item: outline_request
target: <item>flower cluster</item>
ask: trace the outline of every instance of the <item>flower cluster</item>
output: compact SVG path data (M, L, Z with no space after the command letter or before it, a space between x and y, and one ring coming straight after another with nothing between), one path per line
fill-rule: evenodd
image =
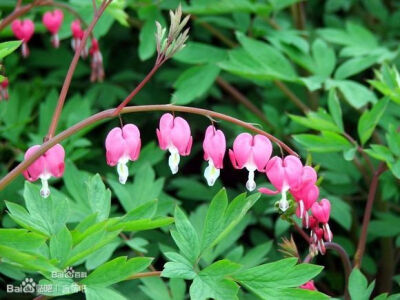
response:
M269 195L281 194L281 198L277 204L279 211L287 216L295 213L302 221L304 228L311 228L310 252L314 254L318 252L325 254L324 241L331 241L333 236L328 224L331 209L329 200L323 199L318 203L319 189L317 185L317 173L312 167L303 165L298 157L290 155L283 158L276 156L271 158L272 150L272 144L266 136L260 135L253 136L248 133L240 133L234 141L233 147L229 152L229 156L234 169L247 169L248 175L246 186L249 191L253 191L257 187L254 179L255 171L265 173L275 190L260 187L259 192ZM139 159L141 144L140 130L133 124L126 124L126 126L113 128L107 135L105 142L107 164L111 166L117 166L120 184L125 184L129 175L127 163ZM170 153L168 161L172 174L176 174L179 169L180 157L189 155L191 151L193 140L188 122L181 117L176 117L169 113L164 113L159 122L159 127L156 131L160 148ZM48 196L49 192L47 181L50 177L61 177L64 169L64 150L61 145L56 145L45 153L25 171L24 175L29 181L42 180L42 196ZM226 139L223 132L210 125L206 130L203 144L204 160L208 162L204 175L209 186L213 186L220 174L226 150ZM29 158L39 146L30 147L24 158ZM293 199L288 199L288 192Z
M333 237L328 224L330 213L330 203L328 199L323 199L318 203L319 193L319 189L317 185L317 173L311 166L303 166L299 158L292 155L288 155L283 159L276 156L269 161L266 167L266 174L271 183L276 189L275 191L267 188L260 188L259 192L269 195L281 194L281 198L278 203L279 208L284 214L292 205L292 201L287 199L287 193L290 193L297 205L296 214L302 221L304 228L311 228L311 236L310 247L311 253L316 254L318 251L323 254L325 253L324 240L330 242Z
M98 42L93 36L92 39L92 43L90 49L85 45L80 54L84 60L90 53L91 59L91 76L90 78L92 82L97 81L102 81L104 77L103 61ZM22 20L16 19L11 23L11 28L15 36L22 41L22 56L25 57L29 56L28 42L32 37L35 30L35 26L33 21L29 19ZM58 48L60 44L59 36L58 33L62 25L64 17L62 10L57 9L55 10L46 12L42 18L42 23L51 34L51 43L54 48ZM73 50L77 51L81 44L85 33L81 26L81 22L78 18L71 23L71 28L72 36L71 45Z

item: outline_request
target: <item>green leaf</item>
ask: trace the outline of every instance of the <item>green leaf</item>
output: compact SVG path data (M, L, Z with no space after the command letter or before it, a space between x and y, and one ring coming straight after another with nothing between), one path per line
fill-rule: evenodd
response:
M96 269L80 282L91 287L106 287L115 283L122 281L135 274L147 268L150 264L152 260L151 258L142 257L138 257L129 259L126 257L118 257L104 264Z
M60 267L62 267L65 265L63 264L68 257L72 249L72 237L70 232L65 225L57 234L51 236L50 241L49 247L50 253L50 257L55 259L57 260Z
M350 230L350 229L352 222L352 218L351 209L350 205L341 199L341 198L330 195L329 198L331 201L332 206L331 213L331 217L337 222L344 228L348 230Z
M60 229L62 229L68 218L68 203L66 197L58 197L54 192L47 198L40 197L40 187L26 181L25 183L24 194L25 203L29 213L22 207L13 203L6 203L10 213L10 217L21 226L47 236L57 233Z
M354 81L348 80L331 80L330 83L330 87L337 87L342 94L350 105L357 109L359 109L368 103L376 103L377 99L374 93L366 87Z
M386 146L376 144L372 144L371 146L370 144L371 149L365 149L364 151L376 159L387 162L388 163L392 163L394 160L393 154L391 152Z
M334 50L330 47L321 39L316 39L313 43L312 48L312 52L315 63L315 67L314 68L313 73L319 75L326 77L329 77L333 71L335 67L336 62L336 58Z
M109 183L116 194L124 209L127 212L131 211L137 207L141 205L150 201L154 201L160 194L162 190L164 183L164 179L161 178L156 180L155 177L155 173L152 167L147 163L142 165L137 169L133 184L127 182L125 185L121 185L117 180L110 179Z
M122 229L120 230L127 231L141 231L159 228L159 227L163 227L171 224L174 222L174 218L170 217L162 217L151 220L153 219L144 219L136 220L125 222L123 222L110 226L110 229L115 230Z
M201 241L201 251L209 247L218 236L222 232L224 228L224 217L225 211L228 206L228 199L227 194L225 189L221 189L216 195L211 202L209 207L205 221Z
M165 264L161 276L171 278L179 278L183 279L190 280L194 279L197 275L193 268L193 264L184 257L177 253L173 252L168 252L164 255L171 261Z
M392 164L393 163L388 163L389 168L394 176L398 179L400 179L400 160L397 160L396 162Z
M385 111L389 101L388 97L383 99L379 101L373 106L371 110L364 112L361 116L358 122L358 126L357 128L361 143L364 145L368 140L371 136L376 126L379 122Z
M375 70L375 76L377 80L369 80L368 82L380 92L384 95L389 97L393 101L400 104L400 75L395 65L391 69L387 64L383 64L380 70Z
M188 69L180 75L178 79L175 81L174 86L176 90L172 97L171 102L175 104L187 104L191 102L197 98L205 94L210 88L219 74L220 70L218 67L212 64L208 64L200 66L195 66Z
M343 122L342 117L342 112L339 99L338 100L337 94L335 89L330 89L328 99L328 104L329 112L331 115L334 121L339 128L342 133L344 130Z
M390 124L389 127L389 128L386 134L386 139L390 150L394 155L399 156L400 156L400 134L398 134L396 126L394 124Z
M397 216L390 213L382 213L378 215L379 219L372 220L370 225L368 229L369 236L378 237L392 237L396 236L400 234L400 218Z
M246 198L246 192L236 197L229 205L225 213L223 230L214 241L210 247L212 247L218 243L228 235L239 223L242 220L253 205L257 202L261 195L260 193L253 194Z
M50 280L44 279L40 280L39 283L39 287L42 286L43 290L42 294L46 296L57 296L73 294L78 293L83 288L76 283L75 283L72 278L51 278ZM50 276L53 277L53 275Z
M267 14L271 11L271 6L266 4L258 3L254 3L244 0L222 0L218 1L206 0L200 1L193 1L190 6L184 6L183 8L184 12L198 15L205 14L224 14L236 12L258 13L261 14Z
M372 282L368 287L368 283L366 278L365 277L358 268L355 268L351 273L349 279L349 292L352 300L369 300L375 285L375 282Z
M279 79L293 81L296 75L296 74L292 66L286 58L277 50L266 43L246 37L243 33L236 33L237 37L244 49L257 63L261 67L263 74L268 75L275 79Z
M0 245L0 257L2 257L2 261L8 262L22 269L30 271L38 272L42 272L50 275L50 273L55 271L59 271L49 260L41 255L35 254L35 255L20 251L12 247L4 246Z
M263 299L309 299L305 296L310 296L310 299L326 299L325 295L313 292L309 293L305 293L298 289L289 289L291 288L298 287L311 279L320 273L323 268L319 266L310 264L297 264L297 258L287 258L275 262L262 265L248 269L236 272L233 276L239 283Z
M308 151L315 152L335 152L347 150L352 148L353 146L348 140L336 133L328 131L322 131L320 136L309 134L299 134L293 136L294 140L304 146Z
M233 280L226 278L236 272L241 266L227 260L221 260L216 262L199 272L198 276L194 280L190 288L190 296L192 300L214 299L218 300L231 299L238 299L237 295L239 287Z
M356 57L348 60L339 66L335 73L335 74L334 78L340 80L345 79L353 75L357 74L373 65L374 64L378 62L378 58L375 56L367 56L369 55L361 57Z
M9 247L14 248L18 250L30 252L34 252L36 251L45 244L46 238L42 235L37 234L32 232L30 232L24 229L11 229L0 228L0 245Z
M266 300L290 300L294 299L299 300L320 300L331 299L330 297L322 293L298 288L284 288L280 289L270 288L254 289L247 287L251 291L261 299Z
M261 263L265 260L265 256L271 251L273 245L273 241L268 241L250 249L238 262L246 268L250 268L260 264Z
M129 299L122 295L118 292L110 288L97 287L87 286L89 287L85 287L85 292L86 300L107 300L111 299L116 300L127 300Z
M98 266L103 264L109 260L115 251L121 243L121 241L119 238L115 238L115 239L103 247L99 249L87 257L85 264L86 269L88 270L92 270L97 268Z
M165 22L163 17L158 10L157 6L153 5L146 5L138 9L139 19L143 21L143 25L140 30L139 39L139 46L138 51L139 57L142 61L148 59L153 56L156 51L156 42L155 38L156 26L156 21L160 22L165 27Z
M102 223L98 223L88 228L84 233L80 234L74 230L73 235L74 246L68 259L65 264L69 266L83 260L96 251L101 248L113 241L120 231L118 230L109 232L110 228L106 230L106 225L111 221L105 222L103 221Z
M324 110L321 109L317 112L308 112L306 116L307 117L303 117L294 115L289 115L290 118L297 123L315 130L324 131L341 132L341 129L334 122L331 116L324 111Z
M193 264L195 263L200 253L200 241L197 233L195 229L188 219L184 212L177 206L176 206L174 215L175 219L175 229L171 230L171 234L175 242L181 251L184 256Z
M97 174L89 179L88 184L88 202L92 212L97 214L97 220L102 221L108 218L110 210L111 204L111 191L108 189L106 189L104 183L103 183L99 174Z
M234 275L234 278L244 285L263 288L274 288L297 287L305 283L317 275L322 271L323 267L310 264L297 264L297 258L288 258L262 265L238 272Z
M6 41L8 42L4 42L0 43L0 60L7 56L13 52L20 46L22 42L20 41Z
M216 63L221 61L227 58L227 50L206 44L195 42L189 42L186 47L185 47L180 51L174 55L174 59L180 62L191 64L199 64Z

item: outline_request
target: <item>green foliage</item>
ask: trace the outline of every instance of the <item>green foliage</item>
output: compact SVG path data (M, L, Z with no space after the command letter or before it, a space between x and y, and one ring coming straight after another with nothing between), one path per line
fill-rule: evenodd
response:
M9 42L4 42L0 43L0 60L4 59L7 56L13 52L21 45L21 41L7 41Z
M307 243L294 230L292 222L301 222L278 215L274 204L280 197L244 193L247 171L233 169L226 156L219 180L210 188L203 177L205 165L201 144L210 121L205 117L175 112L189 122L194 145L189 156L181 158L179 174L172 175L166 162L168 154L159 149L155 132L161 112L130 113L98 122L61 141L66 153L65 171L61 179L50 178L51 195L46 199L39 197L39 183L28 183L20 175L0 192L0 280L5 284L20 285L25 278L32 278L36 284L50 286L53 290L42 294L59 298L166 300L203 299L327 299L324 294L297 288L312 278L320 291L325 287L337 298L343 298L345 281L340 257L329 248L325 257L317 257L312 261L325 266L299 263L309 254ZM161 67L129 105L168 104L189 105L212 110L240 119L279 138L299 154L303 163L314 167L317 172L320 197L331 200L330 227L334 235L333 242L340 244L354 261L372 178L380 166L384 171L379 177L361 270L355 269L348 282L351 299L367 299L390 286L394 294L379 294L373 299L398 299L399 277L395 254L400 248L399 186L400 172L400 89L398 47L400 8L397 1L341 0L310 1L288 0L193 0L181 2L184 15L191 13L189 37L185 47ZM58 49L51 48L49 35L40 20L50 6L38 6L20 17L35 21L35 34L29 42L30 56L23 60L9 25L0 32L0 81L8 77L9 101L0 100L0 174L1 178L21 161L27 148L44 141L72 56L70 23L77 17L64 10L64 20L59 33L61 43ZM90 83L91 59L79 59L57 128L56 135L99 111L116 107L150 71L156 58L156 22L169 29L169 12L181 3L176 0L149 1L113 0L95 26L93 34L99 41L106 75L103 82ZM123 124L135 123L141 130L142 147L139 159L128 163L129 176L125 186L119 183L115 168L107 166L103 142L109 130ZM58 0L79 13L84 29L93 17L93 1ZM212 123L226 134L228 149L243 128L215 118ZM14 10L15 1L0 2L0 14L3 19ZM270 186L266 175L256 171L257 187ZM67 268L86 273L84 278L67 278ZM284 156L286 152L275 145L273 155ZM0 298L11 298L10 294L0 291Z

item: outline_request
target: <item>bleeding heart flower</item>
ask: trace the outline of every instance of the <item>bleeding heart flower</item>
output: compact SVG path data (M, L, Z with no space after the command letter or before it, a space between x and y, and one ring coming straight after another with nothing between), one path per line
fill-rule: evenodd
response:
M296 215L301 219L305 218L305 227L308 228L309 226L309 216L308 211L317 200L319 196L319 189L316 185L312 184L308 184L301 189L296 192L291 194L295 197L294 198L298 204L296 211Z
M57 9L53 11L49 11L44 14L42 20L43 23L47 29L52 35L51 39L52 45L56 48L60 47L59 46L59 39L58 32L62 24L63 18L64 16L62 11Z
M274 191L267 188L261 188L258 190L262 193L269 195L274 195L278 193L282 193L282 197L279 203L279 208L284 212L289 208L289 204L286 193L290 188L295 187L297 188L301 182L301 177L303 170L303 166L300 160L296 157L292 155L287 155L283 160L279 157L275 156L269 161L266 167L266 174L269 179L271 184L278 190Z
M297 207L296 214L300 219L306 218L306 228L308 228L308 220L309 216L307 211L310 209L314 202L318 199L319 195L319 190L316 185L317 177L317 173L313 168L309 166L304 166L302 172L301 179L298 186L291 186L290 191L298 205Z
M223 161L226 149L226 141L224 133L220 130L216 130L214 126L210 125L206 130L205 137L203 142L204 158L209 164L205 170L204 175L206 179L209 186L213 186L216 180L220 176L220 171L223 167Z
M9 83L8 78L3 78L3 80L0 84L0 101L4 99L4 100L8 100L9 99L8 88Z
M330 242L332 240L333 236L328 223L330 217L331 205L329 200L327 199L323 199L319 202L316 202L312 205L311 210L312 214L319 223L322 223L324 235L325 240Z
M71 45L74 51L77 51L78 47L79 48L83 38L84 34L84 32L81 27L81 23L79 19L75 19L71 24L72 37L71 44ZM88 48L85 46L80 54L82 58L86 58L88 54Z
M133 124L126 124L122 129L118 127L112 129L108 134L105 141L106 153L107 164L111 166L117 165L117 171L119 175L119 180L121 184L125 184L129 175L129 171L127 165L128 161L134 161L138 159L140 153L141 145L140 133L138 128Z
M42 197L47 198L50 194L50 190L48 184L48 180L52 177L61 177L63 174L65 166L64 160L65 156L65 152L63 147L59 144L57 144L49 149L28 167L23 173L24 176L27 180L32 182L37 180L40 178L42 183L42 187L40 193ZM25 159L27 159L33 155L40 147L40 145L34 145L27 150L25 154Z
M309 290L313 291L317 291L316 286L315 288L314 282L315 281L311 280L309 281L304 284L300 286L300 288Z
M98 42L97 40L93 38L91 47L89 50L89 54L90 54L92 58L91 63L91 76L90 78L92 82L99 81L99 82L103 81L104 77L104 72L102 55L100 51Z
M33 36L35 27L33 22L30 19L22 20L17 19L12 22L11 27L12 30L14 34L18 39L22 41L22 56L25 57L29 56L29 49L27 44L28 42L31 38Z
M168 150L170 153L169 164L172 174L177 174L180 160L180 155L185 156L189 155L191 150L193 140L191 134L189 125L186 120L180 117L175 117L170 113L166 113L162 115L159 124L159 129L156 131L159 143L160 148L163 150Z
M233 144L233 150L229 150L230 159L234 168L239 169L245 168L249 171L248 180L246 184L246 188L250 191L252 191L256 188L256 184L254 180L255 171L264 172L267 164L270 158L272 151L272 145L269 139L262 135L257 135L253 136L248 133L242 133L237 136Z

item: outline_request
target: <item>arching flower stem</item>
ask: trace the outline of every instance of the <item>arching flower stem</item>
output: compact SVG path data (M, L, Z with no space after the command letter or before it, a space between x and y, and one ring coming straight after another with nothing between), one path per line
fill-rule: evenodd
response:
M131 113L159 111L181 112L205 116L208 118L219 119L239 126L255 133L263 135L267 137L282 148L288 153L292 155L298 156L298 154L283 142L274 136L242 120L220 113L205 109L185 106L178 106L166 104L161 105L154 105L132 106L123 108L120 114ZM95 114L85 119L44 142L38 150L28 159L23 161L5 176L0 180L0 190L2 190L40 156L53 146L58 143L66 139L70 136L95 123L105 119L112 118L115 109L109 109Z

